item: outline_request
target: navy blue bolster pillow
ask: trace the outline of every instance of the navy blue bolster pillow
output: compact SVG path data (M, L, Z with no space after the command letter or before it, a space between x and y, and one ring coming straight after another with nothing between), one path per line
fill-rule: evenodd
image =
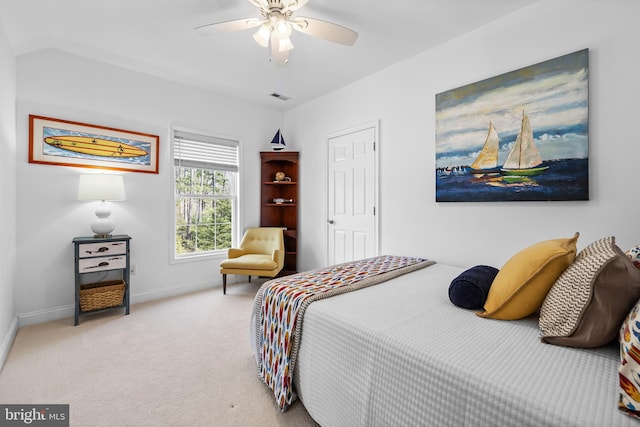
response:
M449 287L449 298L454 305L468 309L479 309L483 307L488 295L489 289L499 270L491 266L479 265L471 268L465 271L455 278L454 278Z

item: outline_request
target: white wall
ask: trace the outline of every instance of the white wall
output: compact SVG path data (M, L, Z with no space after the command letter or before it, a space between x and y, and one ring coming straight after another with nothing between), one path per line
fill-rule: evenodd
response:
M246 173L242 176L241 189L244 200L241 222L243 227L259 225L259 150L268 150L271 137L282 121L282 112L251 105L207 92L53 50L43 50L17 58L17 234L16 309L21 325L72 315L74 288L73 237L91 235L88 225L94 216L94 205L76 201L78 177L85 169L28 163L28 115L33 114L160 135L160 174L124 173L127 201L112 204L117 234L132 235L131 262L138 268L131 281L133 302L214 285L221 285L218 260L170 264L171 225L173 215L169 129L171 123L194 129L241 139L241 166Z
M638 52L640 4L637 0L563 0L543 0L530 7L297 108L281 113L52 50L41 51L17 58L17 140L13 136L13 59L4 37L0 36L0 131L2 149L16 150L16 162L2 155L2 224L16 222L17 235L5 226L0 233L0 338L5 335L14 313L19 313L20 325L73 314L73 259L71 238L87 234L93 208L75 200L79 169L27 163L29 113L158 134L161 138L160 174L125 173L128 201L113 205L118 233L132 234L132 260L139 272L132 279L133 301L221 283L216 261L169 265L171 215L168 131L170 123L241 138L243 170L242 192L244 197L243 227L259 223L259 150L269 150L267 143L282 120L289 149L301 151L301 194L299 269L312 269L325 264L325 181L326 135L380 119L380 252L423 256L460 265L489 264L499 267L516 251L539 240L581 233L580 247L606 235L614 235L623 249L640 242L634 182L640 151L636 131L640 60ZM590 48L590 202L435 203L435 94L448 90L584 48ZM17 181L16 209L8 207L14 195L10 187ZM10 284L15 281L15 296ZM15 308L8 301L15 298Z
M16 315L14 295L14 288L16 257L16 212L15 208L16 196L16 172L15 100L16 62L3 29L0 24L0 184L0 311L0 367L2 366L11 344L16 331Z
M301 155L301 266L305 269L317 267L325 262L324 248L326 220L324 195L326 175L326 152L326 135L374 120L380 120L380 253L417 255L460 265L490 264L499 268L513 254L524 247L543 239L572 236L575 231L580 231L579 248L601 237L614 235L623 251L640 242L639 205L635 187L640 151L637 131L640 89L640 54L638 49L640 2L633 0L594 1L568 0L545 0L346 87L286 112L284 126L288 138L304 144ZM435 95L444 91L579 50L590 48L590 201L576 202L435 203Z

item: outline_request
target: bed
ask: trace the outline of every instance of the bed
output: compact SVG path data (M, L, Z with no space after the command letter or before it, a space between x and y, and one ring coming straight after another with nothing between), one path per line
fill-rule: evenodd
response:
M638 426L638 421L618 410L620 350L616 343L591 349L580 349L545 344L540 339L540 329L536 315L520 320L509 321L481 318L472 311L457 307L450 302L447 291L451 280L466 270L460 267L437 263L375 285L314 302L306 308L293 379L295 393L313 419L323 426L398 426L413 425L436 426ZM254 315L252 333L256 330Z

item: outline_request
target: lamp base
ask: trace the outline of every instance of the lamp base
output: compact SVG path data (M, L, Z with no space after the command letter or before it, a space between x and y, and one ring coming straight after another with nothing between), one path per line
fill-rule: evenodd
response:
M94 234L93 238L111 238L112 236L112 234Z
M107 238L112 236L112 232L115 228L115 224L110 218L110 210L107 204L103 201L98 207L95 212L97 219L91 223L91 229L94 233L94 238Z

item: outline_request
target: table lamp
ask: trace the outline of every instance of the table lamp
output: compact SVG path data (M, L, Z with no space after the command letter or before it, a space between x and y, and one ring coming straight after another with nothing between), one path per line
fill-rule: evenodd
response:
M110 201L122 201L126 200L124 183L122 175L96 174L82 174L79 178L79 182L77 199L81 201L101 201L95 212L97 220L91 224L91 229L94 233L94 238L107 238L112 236L111 233L115 228L115 224L110 218L111 211L107 202Z

